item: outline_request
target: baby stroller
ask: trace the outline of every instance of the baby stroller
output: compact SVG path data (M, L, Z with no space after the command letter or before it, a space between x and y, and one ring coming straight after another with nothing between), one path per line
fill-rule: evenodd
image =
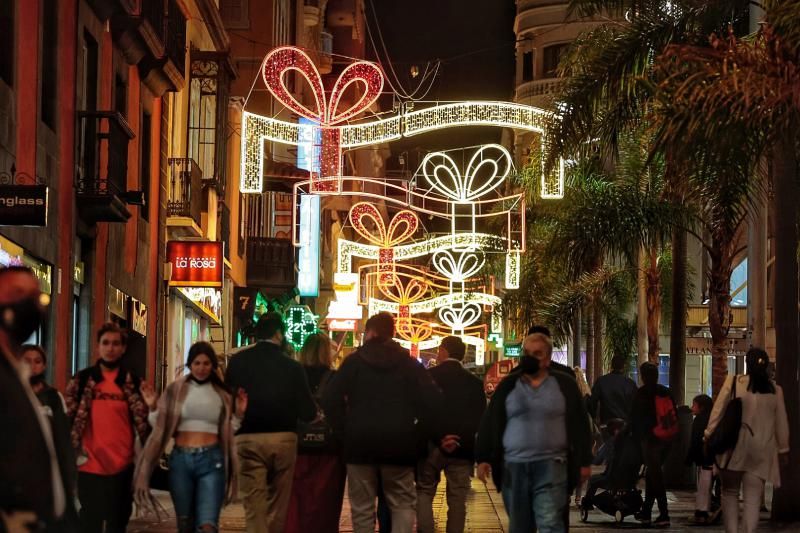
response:
M614 446L614 452L604 473L593 476L589 483L587 494L581 502L581 520L587 523L590 510L595 508L613 517L618 524L624 521L625 517L633 515L639 511L643 503L641 491L636 487L641 476L642 462L640 443L634 437L629 430L623 430L615 437ZM596 495L597 489L603 489L600 493Z

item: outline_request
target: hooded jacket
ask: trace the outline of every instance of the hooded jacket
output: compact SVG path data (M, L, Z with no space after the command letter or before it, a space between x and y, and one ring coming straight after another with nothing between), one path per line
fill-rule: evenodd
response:
M323 398L323 407L334 431L343 439L345 462L349 464L385 464L403 466L414 466L418 459L418 436L420 431L436 441L441 440L442 416L444 398L428 373L407 351L394 341L375 339L366 343L345 360L326 388Z

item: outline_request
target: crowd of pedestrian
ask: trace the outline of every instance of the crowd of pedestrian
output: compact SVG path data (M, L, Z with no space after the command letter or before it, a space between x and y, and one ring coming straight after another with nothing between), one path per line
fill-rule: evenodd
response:
M610 372L589 387L579 366L573 369L555 362L548 328L535 326L524 340L518 366L499 383L487 405L482 381L463 367L467 347L458 336L444 337L431 368L427 369L396 342L393 316L382 312L367 319L363 343L334 370L334 354L327 334L310 335L294 361L286 349L286 327L279 313L264 313L255 326L256 342L231 355L223 375L215 349L207 342L193 343L186 356L186 374L168 385L161 394L123 363L127 342L126 332L114 323L103 324L96 333L95 363L72 377L63 394L46 383L47 354L41 347L25 343L40 324L46 301L32 272L24 267L0 268L0 425L15 431L0 440L0 533L31 531L124 533L133 509L160 512L152 489L169 490L179 533L218 531L221 508L239 495L244 505L247 532L337 532L346 486L355 533L390 532L434 532L433 499L442 476L447 480L447 533L465 531L467 498L473 474L486 483L490 478L503 498L512 533L568 531L570 496L587 489L580 507L588 512L599 500L598 491L620 491L615 503L636 494L641 466L645 482L644 499L636 505L636 518L646 525L664 527L671 525L662 467L680 431L675 398L659 381L658 366L646 362L639 367L640 388L626 374L626 358L613 357ZM739 532L739 492L744 496L742 530L755 532L766 481L779 485L779 466L789 448L789 431L782 389L770 378L768 354L756 347L747 353L747 374L728 377L715 402L703 394L692 401L693 422L686 463L697 467L696 524L712 523L721 511L727 533ZM721 481L721 504L715 500L717 481ZM592 477L592 465L606 465Z

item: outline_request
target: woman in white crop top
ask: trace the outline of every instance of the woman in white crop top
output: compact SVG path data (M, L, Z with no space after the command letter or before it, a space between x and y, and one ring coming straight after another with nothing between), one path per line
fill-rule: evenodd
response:
M151 387L142 386L142 395L150 410L149 423L153 429L137 462L134 478L135 497L137 504L145 508L155 508L155 503L149 489L151 475L170 442L175 441L169 457L169 488L175 509L179 533L200 532L217 532L221 507L235 496L237 467L233 436L247 407L247 394L240 389L235 402L219 376L217 356L212 346L206 342L197 342L190 348L187 358L187 366L190 373L170 384L160 399Z

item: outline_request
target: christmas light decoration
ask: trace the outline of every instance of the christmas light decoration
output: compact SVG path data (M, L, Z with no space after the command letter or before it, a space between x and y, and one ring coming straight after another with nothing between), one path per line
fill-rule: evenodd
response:
M320 73L307 54L298 48L285 45L272 50L265 58L261 70L263 79L267 88L276 99L296 114L319 123L321 148L314 153L319 153L319 175L312 171L312 192L335 190L336 181L315 181L316 177L336 177L341 175L341 129L334 126L354 117L371 106L380 95L383 88L383 73L376 64L363 61L353 62L345 68L336 81L329 97L327 99ZM292 72L298 72L310 85L315 104L311 109L295 98L287 86L285 77ZM360 87L362 90L351 106L341 111L338 109L343 95L350 86ZM317 137L312 134L312 140Z
M505 275L505 287L508 289L519 289L521 263L520 258L520 251L516 249L510 251L506 254Z
M357 233L374 245L380 246L378 253L378 266L379 274L378 285L392 285L394 281L394 247L410 238L416 231L419 225L418 217L414 212L406 210L398 212L392 219L387 229L380 213L374 205L366 202L361 202L354 205L349 212L350 221ZM376 228L374 232L369 229L369 223Z
M446 294L427 299L414 302L409 305L409 311L412 316L417 314L433 312L439 308L456 306L460 304L471 303L475 303L480 305L496 307L500 305L502 301L498 296L480 292L462 293ZM368 313L371 316L379 312L389 312L397 315L399 309L399 304L395 302L383 300L376 298L370 298L368 301Z
M439 309L438 314L441 321L450 327L454 334L463 332L465 328L475 323L480 317L482 312L480 306L474 303L469 303L457 307L453 306L444 307Z
M293 348L297 351L301 349L307 337L319 331L317 326L319 317L313 314L307 305L292 304L284 310L284 318L286 322L286 335L288 342L292 344Z
M450 250L440 250L434 253L432 260L433 266L451 282L451 291L452 289L452 283L463 283L477 274L483 267L485 263L485 257L483 252L479 250L459 253L457 259Z
M432 329L430 323L416 319L412 320L410 318L408 327L404 330L397 329L397 333L399 342L403 340L409 342L408 348L412 357L418 358L420 350L420 343L430 338L432 334Z
M441 275L430 269L418 266L399 263L395 263L395 276L405 279L418 278L426 281L431 291L438 292L453 292L452 284L449 278ZM462 292L486 292L486 286L482 278L471 278L464 281ZM376 264L363 264L358 267L359 275L368 280L373 278L377 279ZM494 294L493 290L487 292Z
M398 304L396 326L397 331L404 331L410 328L411 320L410 304L422 299L428 291L428 285L424 279L412 278L405 285L400 281L400 277L393 275L391 287L388 284L378 285L382 293L389 299Z

